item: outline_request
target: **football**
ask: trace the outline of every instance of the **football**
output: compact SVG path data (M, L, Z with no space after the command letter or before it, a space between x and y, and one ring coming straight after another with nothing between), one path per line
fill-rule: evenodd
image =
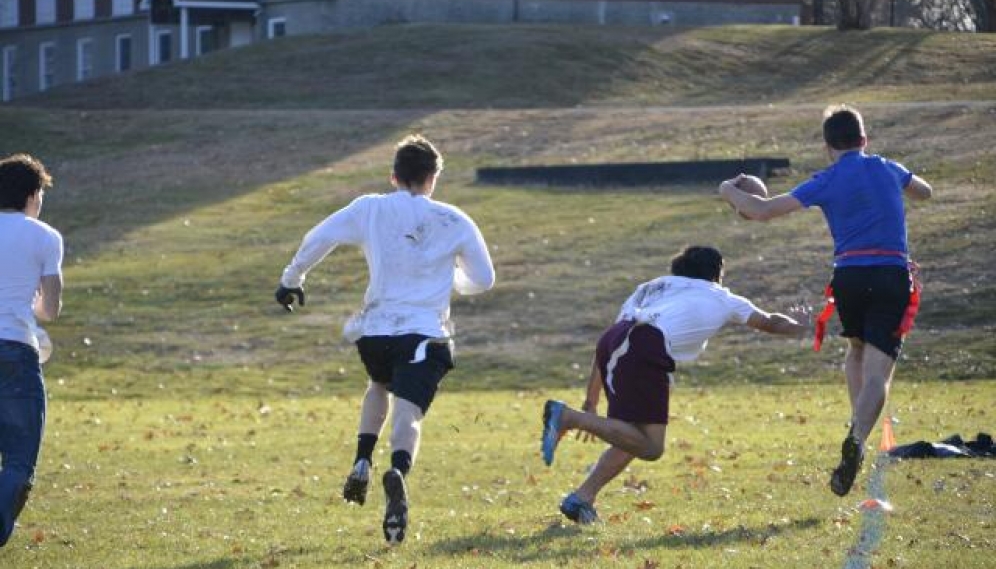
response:
M758 177L750 175L745 175L735 182L736 187L744 192L763 197L768 197L768 191L763 181Z
M762 197L768 197L768 191L763 181L758 177L750 175L742 175L734 184L737 188L747 193ZM738 211L738 215L744 219L750 219L742 213Z

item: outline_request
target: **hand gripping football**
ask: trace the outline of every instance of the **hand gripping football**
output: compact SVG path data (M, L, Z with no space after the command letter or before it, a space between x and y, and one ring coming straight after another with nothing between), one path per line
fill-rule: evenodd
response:
M768 198L768 191L763 181L758 177L750 175L740 175L734 183L737 188L747 193L761 197ZM738 211L738 215L745 219L750 219L742 213Z

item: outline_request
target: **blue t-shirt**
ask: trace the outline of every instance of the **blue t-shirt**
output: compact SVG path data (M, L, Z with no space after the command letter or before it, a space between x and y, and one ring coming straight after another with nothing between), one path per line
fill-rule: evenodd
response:
M903 191L912 179L913 174L900 164L876 155L868 155L858 150L842 154L835 163L792 190L791 195L807 208L816 205L822 209L834 241L835 266L907 265L906 257L908 253ZM860 255L840 257L844 253L868 250L902 252L903 257L892 255Z

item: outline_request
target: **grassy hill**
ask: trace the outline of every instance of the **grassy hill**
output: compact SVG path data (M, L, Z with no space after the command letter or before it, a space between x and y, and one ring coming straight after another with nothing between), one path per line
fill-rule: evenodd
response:
M637 566L656 561L691 567L839 566L860 525L859 513L826 493L824 477L846 415L838 338L816 355L804 344L730 329L715 339L701 361L681 368L668 454L660 464L634 466L629 485L605 497L605 530L595 534L561 527L550 505L595 455L576 444L556 470L539 470L532 423L545 396L578 399L593 340L636 284L666 272L669 257L686 243L714 243L728 256L727 285L773 311L798 301L816 304L830 270L831 243L816 210L770 224L745 223L714 197L716 183L638 188L495 187L474 183L478 166L786 156L794 167L768 185L783 192L826 164L818 130L824 105L841 101L861 103L874 151L895 158L934 183L937 199L909 208L910 240L926 277L926 304L900 364L893 400L901 440L930 439L991 428L996 371L996 293L992 267L995 218L996 36L892 30L842 34L821 28L757 27L673 30L629 28L400 26L332 35L286 39L63 89L0 107L0 154L27 151L49 163L57 182L42 216L64 232L67 247L65 315L49 328L57 353L45 370L53 401L39 485L12 548L0 552L0 565L110 568L403 567ZM421 536L397 552L379 548L377 500L361 513L330 501L350 454L363 368L337 330L362 297L366 272L358 251L338 250L309 276L307 308L287 316L271 299L278 277L307 229L359 194L386 190L394 142L415 130L437 141L448 163L436 197L460 206L478 221L495 257L499 283L488 295L454 300L459 366L446 381L414 482ZM902 499L879 560L893 567L986 567L992 554L992 469L972 463L915 466L894 477Z
M992 99L996 91L995 38L991 35L945 34L905 29L843 34L828 28L775 26L684 29L640 27L462 26L390 26L318 36L285 38L240 49L220 51L192 61L57 89L29 100L25 104L93 109L240 108L407 109L559 107L582 105L683 105L808 102L830 99L857 101Z

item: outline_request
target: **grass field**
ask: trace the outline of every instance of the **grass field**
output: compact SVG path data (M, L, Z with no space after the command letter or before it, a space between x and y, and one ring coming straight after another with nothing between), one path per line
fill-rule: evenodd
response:
M994 257L996 67L991 63L995 37L888 30L843 35L819 28L741 27L671 31L617 28L404 26L338 35L292 38L50 93L0 108L0 154L29 151L50 165L57 180L43 216L67 237L64 318L48 327L58 350L45 371L52 401L37 486L17 533L0 555L1 567L200 569L370 567L841 567L857 541L869 467L851 497L836 499L825 486L848 414L839 366L843 343L835 339L817 355L804 344L731 329L719 335L698 363L681 368L664 459L635 465L598 503L605 525L581 529L562 523L555 507L602 448L566 440L553 469L544 468L538 454L539 413L546 397L579 401L592 342L636 284L665 272L669 256L687 243L714 243L728 256L727 285L772 310L801 300L816 304L829 270L830 242L820 214L810 211L766 226L742 221L714 197L715 185L610 189L482 186L473 181L477 166L787 156L793 169L768 184L785 191L825 164L818 133L822 106L843 100L862 104L874 151L898 159L935 184L936 200L909 208L910 238L926 277L926 304L900 364L891 406L900 443L993 431L996 367ZM412 130L437 140L448 162L436 197L462 207L478 221L491 247L500 283L487 295L454 301L458 361L426 423L422 452L411 479L413 529L404 547L387 549L379 536L383 499L377 492L362 510L336 499L352 456L363 369L338 329L362 296L366 270L356 250L337 251L308 278L308 307L288 316L271 300L277 277L308 228L359 194L386 190L393 143ZM992 537L996 467L990 460L893 463L884 477L894 511L876 553L861 567L990 567L996 546ZM372 73L372 64L395 59L398 73Z

